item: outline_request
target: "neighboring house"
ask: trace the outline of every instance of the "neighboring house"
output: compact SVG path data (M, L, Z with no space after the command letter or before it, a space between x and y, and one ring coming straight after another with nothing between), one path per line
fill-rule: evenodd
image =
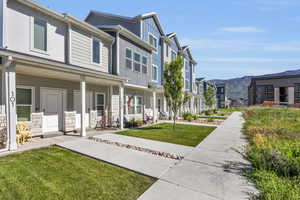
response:
M123 84L125 78L111 74L112 67L111 58L111 47L114 42L114 38L108 34L83 21L77 19L67 14L58 13L29 0L7 0L2 2L2 14L0 20L1 27L0 34L0 51L2 76L1 80L2 84L1 103L6 106L7 120L7 139L8 143L5 148L11 150L16 149L16 121L26 121L31 125L33 136L44 135L59 131L71 131L83 127L95 127L99 116L105 115L121 119L123 118L122 106L123 98ZM114 96L120 96L120 103L116 109L112 104ZM81 135L86 135L86 128L81 128Z
M214 105L210 107L206 105L205 98L205 92L209 89L207 88L212 87L215 91L216 89L216 87L214 83L210 81L208 81L203 78L196 78L196 80L197 92L200 97L199 110L198 112L202 112L203 111L217 108L217 104Z
M218 83L214 84L216 85L216 90L217 106L219 108L225 108L227 105L226 89L226 87L225 83Z
M251 83L248 90L248 104L251 105L261 104L265 101L271 101L275 104L292 105L296 104L300 104L300 70L292 70L294 71L289 71L281 73L264 75L263 76L259 76L252 78Z
M141 39L124 27L120 25L99 25L98 28L108 33L114 37L116 42L114 43L112 51L113 52L112 69L112 73L127 78L127 82L125 83L124 100L124 114L127 120L131 120L133 119L140 120L144 119L145 115L152 116L156 116L157 114L153 106L155 103L153 97L155 90L149 88L152 80L152 68L151 70L152 62L152 51L156 51L152 46Z

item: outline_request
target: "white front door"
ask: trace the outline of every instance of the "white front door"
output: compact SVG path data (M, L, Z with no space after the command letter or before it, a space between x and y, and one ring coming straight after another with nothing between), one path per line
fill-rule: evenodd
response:
M65 109L64 108L65 104L64 101L66 97L65 91L61 89L41 88L41 106L42 110L44 113L44 126L45 132L52 132L56 131L63 130L63 114Z

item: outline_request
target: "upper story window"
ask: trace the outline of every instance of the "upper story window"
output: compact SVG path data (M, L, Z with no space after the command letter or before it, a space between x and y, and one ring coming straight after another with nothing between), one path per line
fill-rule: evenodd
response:
M146 74L147 74L148 68L148 58L145 56L143 56L142 61L142 72Z
M100 40L95 38L93 38L92 41L92 61L93 63L98 65L101 64L101 47L102 45Z
M156 65L152 65L152 80L157 82L158 80L158 67Z
M138 72L141 72L141 55L137 53L134 53L134 70Z
M39 18L34 17L33 35L33 45L34 49L47 52L47 21L43 20Z
M157 52L158 45L158 41L156 37L150 33L149 34L149 44L156 49Z
M133 59L132 50L127 48L126 51L126 68L132 69L133 61Z

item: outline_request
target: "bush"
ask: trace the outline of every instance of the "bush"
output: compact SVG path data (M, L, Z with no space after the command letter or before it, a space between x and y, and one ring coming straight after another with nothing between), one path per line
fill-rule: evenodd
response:
M205 112L204 110L204 114L207 116L213 115L212 114L210 110L206 110Z
M145 123L143 120L138 120L132 119L132 120L128 122L125 124L125 128L135 128L143 126Z
M190 122L194 119L192 115L188 115L186 119L186 120Z
M193 115L193 119L196 120L200 117L197 115Z
M213 118L208 118L207 122L211 123L215 121L214 120Z
M188 118L193 118L193 115L191 113L187 112L185 113L183 113L183 118L184 120L188 120Z

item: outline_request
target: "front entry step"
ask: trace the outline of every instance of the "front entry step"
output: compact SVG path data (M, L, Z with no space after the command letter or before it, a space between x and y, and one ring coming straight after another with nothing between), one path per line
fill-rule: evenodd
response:
M52 132L44 133L42 136L42 138L51 138L60 136L64 135L64 132L58 131L60 132Z

